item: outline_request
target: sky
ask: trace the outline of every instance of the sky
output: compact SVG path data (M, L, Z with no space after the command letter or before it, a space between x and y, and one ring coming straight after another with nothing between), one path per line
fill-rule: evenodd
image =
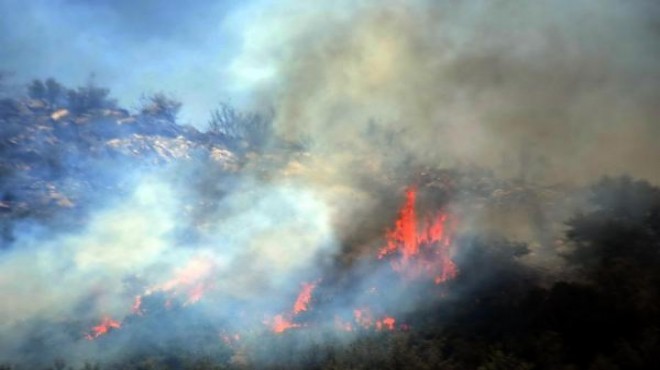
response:
M123 106L132 107L137 105L142 94L162 91L173 95L185 103L181 118L197 126L208 118L208 112L221 101L230 101L238 95L229 84L225 76L231 57L241 48L240 35L228 26L228 18L241 2L245 7L246 1L228 0L217 1L207 0L143 0L139 1L125 0L104 1L98 0L2 0L0 6L0 70L11 73L13 83L21 84L32 79L54 77L68 86L83 85L93 75L96 83L111 88L112 94Z

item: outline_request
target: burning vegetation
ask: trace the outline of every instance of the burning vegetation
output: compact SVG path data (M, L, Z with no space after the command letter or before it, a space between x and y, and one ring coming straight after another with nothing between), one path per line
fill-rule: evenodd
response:
M632 364L631 350L640 368L656 361L653 331L657 308L660 190L651 184L626 177L605 179L590 188L547 187L500 179L488 170L425 168L406 173L397 168L375 168L375 174L398 174L384 177L376 208L366 208L374 217L340 240L325 235L327 208L317 202L319 194L276 187L263 192L261 183L284 177L289 184L305 179L316 160L302 148L283 143L271 153L240 151L242 138L174 126L144 110L132 115L116 109L52 115L66 108L55 103L16 99L11 103L34 112L5 117L5 129L17 129L5 143L5 167L11 169L4 183L3 220L4 267L14 275L1 275L0 288L16 297L15 305L24 305L12 282L18 277L40 290L37 270L15 270L32 250L18 219L49 225L49 236L67 231L74 234L47 242L32 234L46 246L37 258L45 262L68 253L72 258L50 268L59 269L70 286L43 292L47 302L75 289L71 304L54 315L36 299L23 317L5 308L4 360L23 366L63 366L63 362L99 361L101 367L143 368L147 362L158 368L353 368L358 365L389 368L555 368L560 365L586 369L603 364ZM107 153L117 165L149 159L140 169L158 182L113 183L96 194L86 191L99 181L96 158L81 160L77 171L47 178L41 157L24 156L25 150L46 151L51 143L92 153ZM177 203L161 179L181 164L211 170L187 191L193 202ZM505 235L526 235L501 224L507 218L519 223L521 210L534 245L506 240ZM116 200L120 205L99 213L90 205L97 204L99 197ZM207 161L190 160L190 148L206 148ZM16 190L24 179L42 179L24 194ZM582 204L583 212L566 218L566 205ZM232 179L209 191L208 183L220 177ZM242 179L246 171L259 178L259 187ZM128 138L140 141L141 153L133 153ZM490 213L498 215L490 224L482 218ZM47 325L29 325L36 316ZM118 348L123 352L109 356L105 354ZM200 350L212 357L197 357ZM81 144L81 138L95 145Z
M0 370L43 369L171 369L360 369L535 370L654 369L660 361L660 191L658 166L649 159L659 157L657 117L660 92L648 77L657 75L658 48L642 41L657 35L656 6L624 5L608 0L602 10L577 0L569 12L555 4L512 6L506 1L472 7L463 2L366 0L353 5L343 2L257 2L231 14L231 27L242 26L242 46L223 75L243 108L221 102L210 114L207 124L184 125L188 103L162 92L143 95L136 107L128 109L92 76L84 86L68 87L54 78L36 79L21 86L0 75ZM185 22L182 6L173 13L184 38L193 26ZM175 2L158 2L165 14ZM520 12L514 31L508 20Z

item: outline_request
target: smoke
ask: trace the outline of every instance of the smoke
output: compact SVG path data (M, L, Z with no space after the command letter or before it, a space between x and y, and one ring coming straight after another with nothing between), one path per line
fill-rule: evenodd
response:
M604 174L621 172L660 181L658 167L648 159L660 156L657 100L660 96L656 14L660 9L649 2L594 1L516 2L506 0L461 2L447 1L339 1L327 2L255 1L232 9L202 1L189 8L178 2L145 2L140 11L124 2L92 5L75 1L35 2L23 8L8 2L16 19L29 19L29 23L3 22L1 45L14 45L13 65L23 63L40 73L52 73L43 60L47 56L57 72L79 80L70 54L102 71L99 78L122 81L112 88L123 100L149 89L177 90L186 87L180 97L198 110L226 88L244 95L255 109L273 109L278 137L309 146L308 156L287 156L285 166L274 165L266 155L248 162L242 174L219 174L193 159L154 173L124 171L134 165L120 161L108 163L115 182L134 181L133 191L88 205L91 210L80 227L57 231L26 227L17 231L16 240L0 256L0 294L13 299L0 307L0 356L13 360L28 347L44 359L59 353L75 353L76 361L87 358L114 359L141 339L177 334L188 340L187 326L195 322L211 330L247 330L287 319L302 283L316 284L321 302L317 316L327 312L324 323L353 320L354 310L379 301L369 321L385 323L385 314L413 311L428 288L389 284L396 279L389 263L358 259L382 246L384 231L394 224L405 186L424 168L445 168L466 163L495 170L499 176L543 184L582 183ZM106 346L88 343L83 337L105 316L122 323ZM235 37L234 54L215 58L218 40L206 31L222 19L222 31ZM503 216L480 211L464 214L459 227L467 229ZM420 215L445 205L445 199L427 199ZM59 18L48 15L53 3L73 11ZM51 45L34 53L16 46L24 40L30 45ZM35 23L60 32L34 36ZM513 229L526 221L530 212L515 215ZM157 11L140 23L138 15ZM21 36L6 38L9 30Z
M154 301L163 296L181 307L195 304L196 320L208 320L215 325L224 321L223 330L246 329L262 325L263 314L273 314L287 307L299 288L299 283L315 276L337 252L337 246L329 221L328 208L310 189L295 183L263 184L246 179L240 180L240 189L216 201L215 210L207 215L207 221L191 230L181 219L190 217L190 197L183 203L183 189L177 188L169 173L165 171L139 177L133 192L117 202L93 212L81 231L55 233L23 230L10 249L3 253L1 262L0 291L11 299L0 307L3 358L16 361L22 354L35 363L75 350L71 360L80 361L92 358L102 360L126 355L120 345L112 345L105 354L82 338L101 318L108 317L125 326L127 317L148 313L153 315ZM134 331L116 340L173 335L161 327L162 333L148 332L138 324ZM178 323L190 322L184 314L168 318ZM44 348L34 345L35 337L51 342ZM79 330L57 330L53 326L71 324ZM135 307L137 296L147 308ZM198 237L184 239L179 235L192 233ZM218 327L212 342L218 345Z
M657 169L642 159L656 156L658 83L657 6L653 1L558 1L523 4L513 1L383 1L337 2L253 1L244 3L201 1L88 2L61 0L56 1L2 2L0 44L7 54L0 63L0 69L14 72L18 81L56 76L68 85L81 84L93 72L100 84L109 85L124 105L131 105L145 92L165 90L184 100L183 118L202 128L209 110L223 98L276 109L279 133L289 138L308 138L319 146L337 152L348 141L381 158L392 150L383 143L359 143L371 122L378 128L394 134L402 149L424 164L470 162L498 168L508 176L520 176L539 181L587 180L605 173L629 172L636 176L657 180Z
M239 20L247 20L243 51L233 62L234 78L251 87L258 102L272 104L277 112L277 128L286 138L309 138L323 154L336 154L349 146L361 148L370 158L398 161L410 154L418 164L443 165L466 162L497 169L504 175L545 183L583 182L606 173L626 173L658 180L657 166L643 159L657 157L657 117L659 49L656 43L658 7L650 2L592 1L559 1L522 4L514 1L397 1L323 2L266 2L245 10ZM361 137L372 128L392 133L398 146L367 142ZM391 150L402 150L398 157L391 155Z

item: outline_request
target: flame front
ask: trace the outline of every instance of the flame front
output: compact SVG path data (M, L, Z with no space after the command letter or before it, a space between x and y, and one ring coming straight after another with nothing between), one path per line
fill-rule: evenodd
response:
M458 269L450 257L451 235L454 220L445 212L439 211L419 216L416 207L418 190L414 187L409 187L405 193L405 199L393 228L385 232L385 245L377 251L377 259L389 262L392 268L409 282L421 278L426 278L439 284L455 277ZM149 313L144 304L146 299L153 294L162 293L166 294L165 308L171 308L175 301L181 300L184 306L198 302L207 290L213 288L213 274L216 270L214 261L201 257L190 259L182 268L175 270L172 277L162 283L151 286L135 297L130 309L131 315L142 316ZM335 329L350 332L360 329L381 331L406 330L407 324L398 322L393 316L385 315L380 307L376 303L352 309L352 318L335 314ZM263 323L273 332L278 334L294 328L315 326L311 322L302 321L310 317L298 316L303 312L310 312L315 290L322 280L318 279L313 282L303 282L299 292L290 310L267 318ZM121 322L105 316L99 325L92 327L85 338L92 340L113 330L121 328ZM223 341L233 343L239 340L235 336L222 335ZM377 296L379 289L373 287L368 290L368 296Z
M163 283L151 287L145 290L143 294L136 295L130 308L131 315L142 316L146 313L143 303L145 297L148 297L157 292L166 293L168 296L165 302L165 308L170 309L173 304L173 298L180 296L184 297L183 304L184 306L196 303L202 298L206 291L212 287L210 281L214 267L212 261L202 258L196 258L189 261L187 265L181 269L177 270L173 277ZM95 326L90 329L90 333L85 335L86 339L92 340L106 333L111 329L117 329L121 327L121 322L104 317L99 325Z

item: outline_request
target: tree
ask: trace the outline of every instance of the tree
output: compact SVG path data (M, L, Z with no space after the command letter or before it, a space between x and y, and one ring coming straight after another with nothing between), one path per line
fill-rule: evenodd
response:
M116 101L108 97L110 92L109 89L96 86L91 78L86 86L68 90L67 94L68 108L74 113L79 114L86 113L93 109L115 108Z
M46 87L44 83L40 80L38 79L34 79L28 86L28 96L33 99L44 99L46 96Z
M244 140L248 145L254 149L262 148L273 136L273 121L272 114L264 114L248 112L241 112L225 103L221 103L218 108L211 112L211 118L208 124L210 133L221 135L233 140Z
M645 181L634 180L626 176L615 178L605 177L589 189L591 212L575 215L567 224L569 228L567 235L569 240L575 243L576 249L566 257L570 262L590 268L606 267L617 260L626 260L638 266L655 266L660 260L660 189Z
M33 99L45 100L49 105L54 106L60 104L64 89L62 85L53 78L49 78L44 81L37 79L33 80L27 87L28 91L28 96ZM80 99L77 95L74 99Z
M545 305L548 310L546 316L558 321L563 326L560 330L571 349L584 361L617 346L616 356L612 358L622 368L652 368L647 366L657 362L659 345L656 334L660 328L660 225L660 189L647 182L623 176L614 178L606 177L588 189L590 209L573 217L568 223L567 237L574 245L574 250L566 256L567 260L579 269L586 284L555 285ZM596 359L593 366L601 368L597 363L605 359Z
M7 85L7 81L8 81L12 74L11 73L6 71L0 70L0 97L5 96L5 95L9 90L9 86Z
M63 86L54 79L49 77L45 82L46 92L46 99L51 106L57 105L62 97L63 91L65 90Z

